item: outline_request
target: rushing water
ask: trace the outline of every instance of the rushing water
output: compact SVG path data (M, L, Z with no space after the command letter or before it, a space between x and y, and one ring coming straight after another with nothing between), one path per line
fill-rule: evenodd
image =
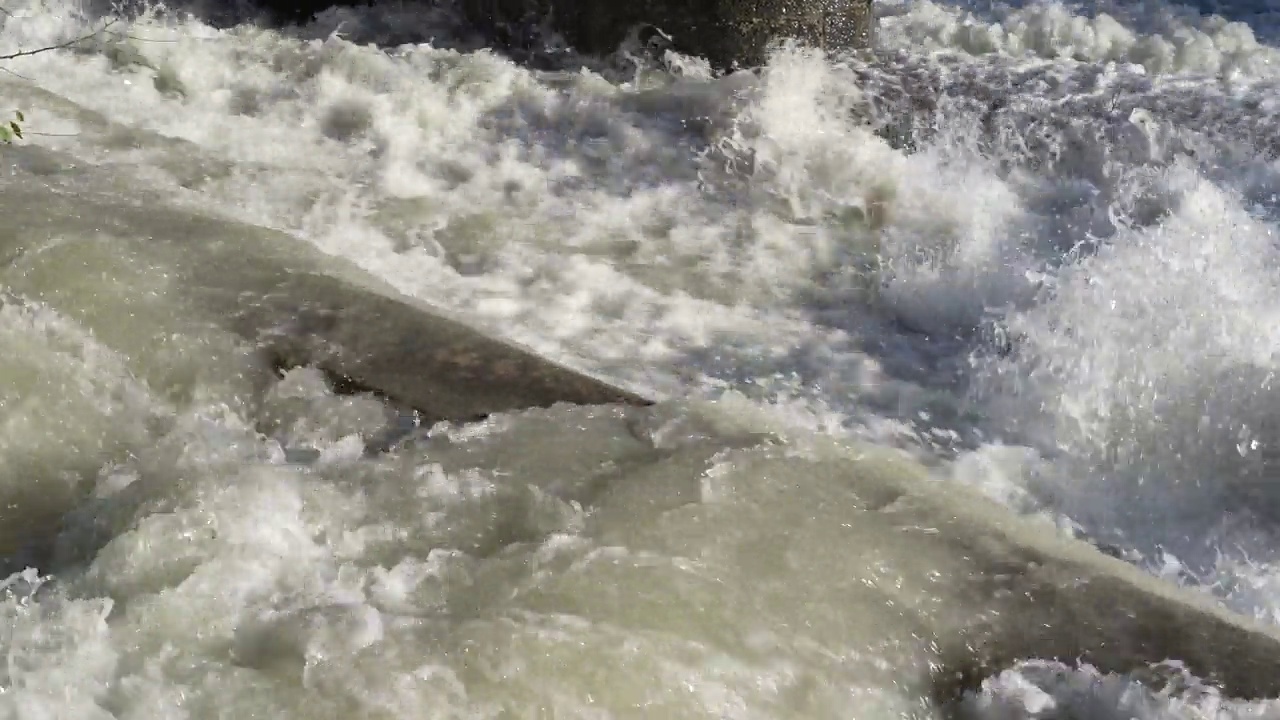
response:
M2 259L0 315L0 537L12 571L0 609L0 718L840 718L889 716L912 707L882 671L846 654L841 639L875 617L853 618L840 574L854 551L803 524L838 515L828 481L736 448L762 432L786 436L798 447L832 436L903 451L937 476L1106 543L1156 575L1209 592L1242 613L1280 624L1280 247L1280 22L1263 1L1192 8L1163 2L882 4L879 57L831 58L783 47L764 71L713 80L697 57L579 58L552 48L523 65L484 49L447 11L404 4L328 12L307 28L280 33L205 15L88 13L69 0L6 4L0 52L53 45L116 21L79 46L4 62L0 112L24 111L26 140L0 152L4 246L25 248ZM285 231L361 266L400 289L572 366L664 399L653 411L555 409L434 431L383 457L363 457L363 440L391 421L374 397L334 395L310 369L292 371L257 404L244 402L235 348L127 336L136 319L54 309L110 271L120 295L172 292L129 242L183 230L180 215L221 217L241 241ZM1280 706L1237 702L1195 689L1157 696L1125 678L1032 662L993 678L968 707L979 718L1280 716Z

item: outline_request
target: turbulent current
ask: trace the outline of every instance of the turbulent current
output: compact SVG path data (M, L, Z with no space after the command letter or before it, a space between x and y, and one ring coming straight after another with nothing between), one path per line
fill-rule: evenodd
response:
M928 473L940 498L960 485L1248 616L1280 625L1280 14L1259 4L904 2L881 2L877 52L830 56L784 44L762 70L714 78L701 59L624 47L611 57L578 57L547 36L537 57L510 58L484 47L450 8L399 3L327 11L305 27L274 30L182 8L89 9L70 0L14 0L0 18L0 54L64 45L0 63L0 114L22 113L23 138L0 148L0 557L0 719L89 720L444 718L926 718L898 609L851 601L877 582L904 607L927 595L895 583L885 554L849 523L840 469L906 461ZM254 380L238 345L202 328L158 259L156 238L270 244L286 234L352 262L398 290L576 369L660 400L653 408L556 407L416 428L375 395L338 392L312 367ZM1029 658L992 676L955 711L968 718L1280 717L1280 702L1226 698L1191 676L1163 691L1129 677ZM881 630L887 639L881 655L853 642ZM371 438L394 437L390 452L366 453Z

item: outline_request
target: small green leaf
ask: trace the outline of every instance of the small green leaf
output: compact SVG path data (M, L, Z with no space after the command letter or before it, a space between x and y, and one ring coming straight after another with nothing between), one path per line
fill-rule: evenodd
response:
M10 122L10 128L12 132L17 138L23 138L21 127L15 122Z

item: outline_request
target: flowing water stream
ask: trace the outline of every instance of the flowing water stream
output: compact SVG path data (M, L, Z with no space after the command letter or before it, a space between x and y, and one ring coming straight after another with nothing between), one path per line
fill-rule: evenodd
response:
M112 24L89 41L3 63L0 112L23 111L26 140L0 150L0 545L6 558L0 621L0 718L90 720L300 718L880 718L922 712L901 665L848 650L871 630L902 631L897 614L856 601L855 570L876 539L841 533L840 472L810 471L801 459L837 442L919 462L939 485L968 484L999 503L1100 543L1169 582L1192 586L1246 615L1280 624L1280 17L1261 2L1190 7L1163 2L882 2L879 56L831 56L783 46L762 71L714 79L700 59L675 55L581 58L553 47L522 64L483 48L448 8L402 4L328 11L303 29L270 31L206 14L89 10L69 0L11 0L0 22L0 53L52 45ZM356 264L400 290L571 366L662 400L653 409L553 408L412 432L395 452L367 457L364 443L398 420L377 397L335 394L312 368L259 377L237 342L198 325L153 239L273 244L284 233ZM964 709L974 717L1280 717L1280 703L1233 701L1196 685L1159 695L1126 678L1032 661L992 678ZM826 459L853 472L865 458Z

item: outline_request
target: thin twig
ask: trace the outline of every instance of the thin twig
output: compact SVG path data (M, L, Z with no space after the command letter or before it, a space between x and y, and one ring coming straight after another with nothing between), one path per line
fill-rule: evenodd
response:
M156 43L176 43L180 40L172 39L163 39L146 38L129 34L125 34L124 37L141 42Z
M117 22L114 18L100 28L84 35L64 42L59 44L43 47L33 50L24 50L8 54L0 55L0 60L8 60L35 55L55 50L65 49L94 37L100 34Z
M4 67L0 67L0 71L26 81L30 82L33 80L16 72Z

